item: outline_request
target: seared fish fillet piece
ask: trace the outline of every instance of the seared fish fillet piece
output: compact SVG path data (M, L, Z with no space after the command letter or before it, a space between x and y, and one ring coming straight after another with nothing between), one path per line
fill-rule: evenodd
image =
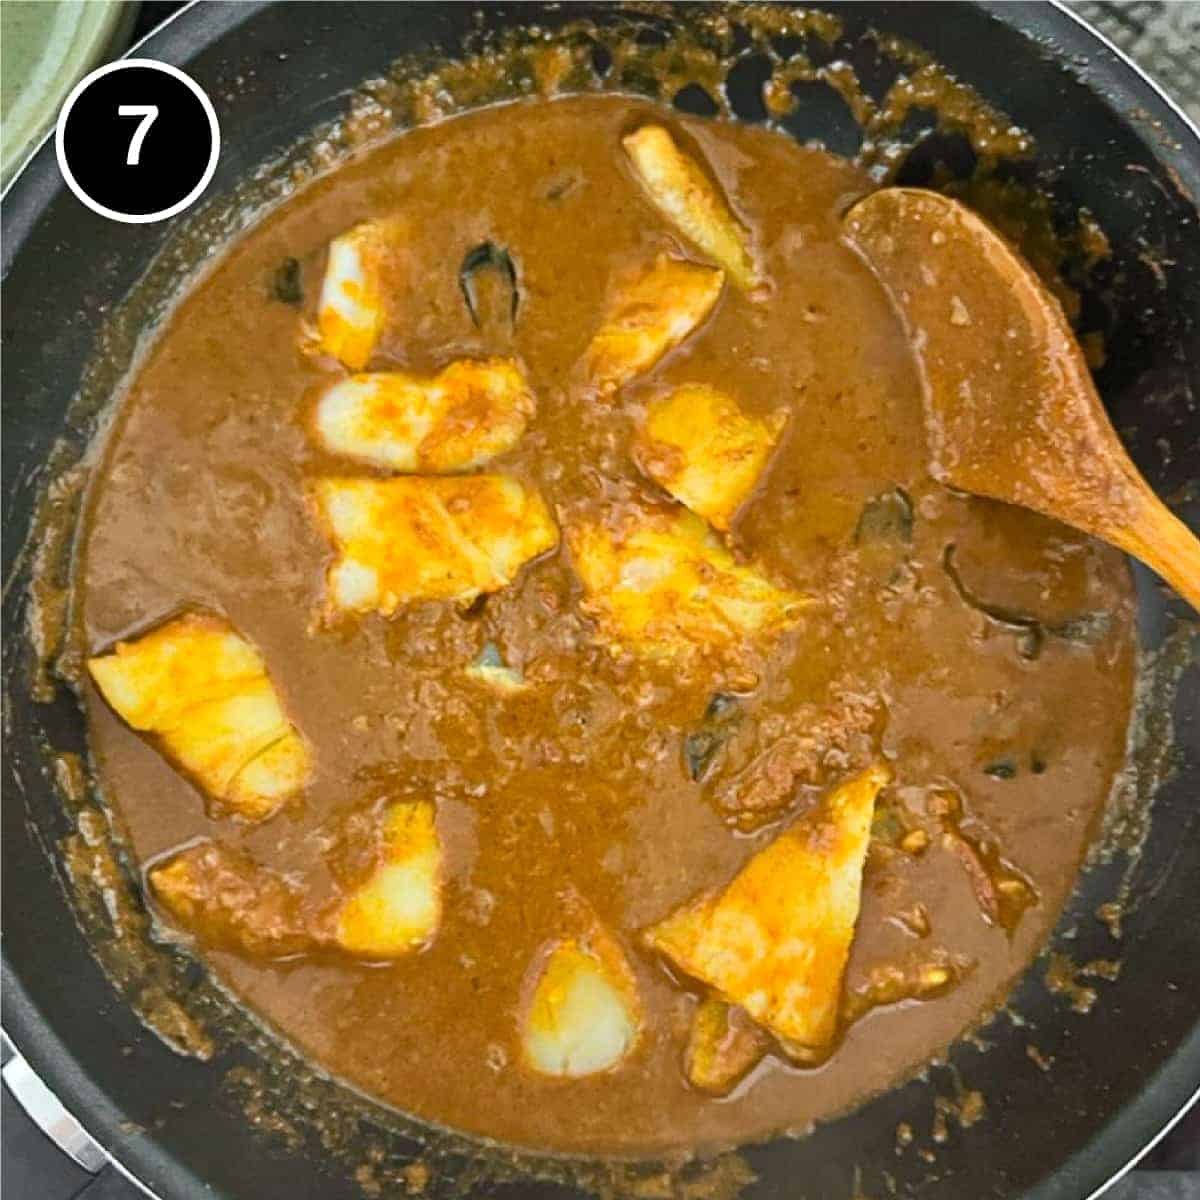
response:
M750 234L734 215L716 186L697 162L679 148L669 132L661 126L648 125L626 136L623 145L637 175L653 204L698 248L726 271L735 284L743 291L749 291L762 283L762 277L750 252Z
M613 1068L631 1052L639 1037L641 1018L635 979L619 944L599 926L584 938L568 937L554 942L539 965L522 1026L522 1047L525 1064L536 1072L550 1076L582 1077Z
M314 941L302 913L302 892L276 872L266 868L242 852L213 842L202 842L186 848L150 869L148 875L151 891L173 920L211 946L256 957L287 958L313 949Z
M222 618L204 614L186 614L131 642L120 642L111 653L88 659L88 670L107 703L134 729L151 735L163 752L200 785L217 804L249 820L262 820L305 785L310 769L308 748L282 709L260 653Z
M583 357L585 378L603 394L610 395L637 375L650 370L665 354L686 339L710 314L721 292L725 273L710 267L660 255L654 264L614 290L601 324Z
M711 1095L726 1095L767 1053L771 1045L770 1035L752 1021L743 1009L715 997L708 997L698 1006L693 1017L685 1058L685 1073L691 1086Z
M430 801L392 802L383 811L376 866L370 876L343 902L337 914L335 939L338 946L349 953L375 959L392 959L427 945L439 927L442 911L442 849L435 825L435 809Z
M386 321L388 303L389 277L394 269L395 248L403 235L402 227L397 220L363 221L331 241L317 311L318 350L339 360L351 371L361 371L373 353Z
M314 502L339 554L327 574L328 602L333 609L359 613L377 611L388 617L406 603L422 600L449 600L466 604L482 593L497 591L511 582L525 563L558 545L558 530L540 493L513 478L496 473L454 478L406 477L387 479L325 477L314 486Z
M392 959L425 946L436 933L441 918L442 854L431 803L393 802L382 811L374 869L345 899L316 913L306 907L306 894L300 886L237 849L213 842L196 843L151 868L148 877L152 893L173 920L211 946L261 958L284 958L330 948L372 959Z
M493 359L455 361L434 377L421 377L399 372L354 375L331 386L319 400L313 421L317 443L331 452L400 472L447 473L475 467L514 448L536 410L536 402L522 369L513 359Z
M617 528L599 521L579 525L568 533L574 566L585 590L584 611L597 621L602 635L616 648L626 648L646 658L671 659L703 650L733 649L749 638L775 632L794 622L811 600L800 593L775 586L754 566L740 565L701 519L681 507L624 514Z
M727 1001L741 1005L753 1019L779 1038L789 1053L805 1059L827 1052L837 1034L843 975L859 912L863 871L876 796L890 779L890 769L876 764L836 788L815 814L807 815L751 858L721 894L703 897L646 931L646 941L682 971L711 986Z
M668 492L719 530L728 530L736 512L753 491L778 442L787 421L787 412L780 410L763 419L745 414L731 396L706 385L688 384L650 403L635 441L634 454L640 468Z

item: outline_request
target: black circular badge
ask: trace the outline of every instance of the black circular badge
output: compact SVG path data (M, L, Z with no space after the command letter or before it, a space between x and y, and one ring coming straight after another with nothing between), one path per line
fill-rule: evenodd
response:
M89 74L73 90L60 111L56 134L57 160L66 182L79 200L102 216L125 223L148 223L168 218L184 210L201 195L215 171L219 150L219 127L212 104L199 85L175 66L147 59L129 59L116 61Z

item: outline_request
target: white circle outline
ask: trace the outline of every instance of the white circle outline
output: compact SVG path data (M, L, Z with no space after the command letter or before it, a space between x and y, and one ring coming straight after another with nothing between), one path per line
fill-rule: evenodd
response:
M89 209L106 218L125 224L148 224L167 219L186 209L204 192L214 175L220 152L220 128L211 100L199 85L187 74L172 64L148 58L117 59L89 73L75 85L60 110L55 130L55 149L60 172L74 196ZM160 71L184 83L200 101L208 121L212 143L209 159L201 179L184 198L171 206L153 213L139 214L122 213L104 206L89 196L78 183L67 163L64 151L64 133L67 118L77 99L92 82L104 76L131 67L142 67Z

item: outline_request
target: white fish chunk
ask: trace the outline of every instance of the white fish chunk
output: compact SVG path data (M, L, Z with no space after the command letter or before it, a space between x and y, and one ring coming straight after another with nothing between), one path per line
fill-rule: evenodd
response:
M771 1036L752 1021L743 1010L711 995L701 1002L693 1016L685 1057L685 1074L692 1087L711 1095L725 1095L752 1070L771 1048Z
M401 372L358 374L332 385L320 398L314 416L315 441L328 451L399 472L448 473L477 466L515 447L536 411L536 401L520 365L510 358L455 361L434 377L421 377Z
M651 369L663 356L686 339L709 316L721 292L725 274L718 269L661 255L650 267L615 285L602 321L583 358L583 376L601 395L608 396L635 377Z
M376 866L368 878L344 900L337 915L335 939L338 946L353 955L376 959L392 959L426 946L436 934L442 915L442 846L436 829L434 804L424 801L390 803L383 811Z
M581 523L567 533L574 566L585 590L583 610L597 622L601 635L615 648L626 648L646 658L673 659L709 650L734 651L748 638L774 633L794 623L812 600L800 593L774 585L756 566L739 564L700 518L680 507L667 510L631 510L615 520Z
M679 148L669 132L661 126L647 125L626 136L622 142L635 172L655 207L699 249L725 270L739 289L749 292L761 284L762 277L751 252L749 232L734 215L716 186L699 164Z
M598 928L585 938L563 938L551 946L539 966L523 1022L522 1042L524 1062L533 1070L544 1075L578 1078L614 1068L632 1051L639 1037L640 1015L635 981L621 949L611 937Z
M634 454L640 468L664 489L719 530L728 530L736 513L758 484L787 422L787 413L780 409L763 420L745 413L731 396L707 385L689 384L651 402L635 439Z
M314 912L304 887L241 851L216 842L198 842L155 864L148 873L151 892L172 920L210 946L261 958L282 958L333 949L359 958L390 960L423 948L433 939L441 922L443 856L431 802L392 802L383 809L376 836L375 861L368 874L341 899Z
M223 619L209 615L190 612L131 642L119 642L111 653L88 659L88 670L107 703L134 729L149 734L161 750L202 788L217 805L249 820L263 820L305 785L310 771L310 756L306 743L285 715L260 653Z
M303 914L303 891L241 851L215 842L204 841L188 847L151 867L148 876L151 892L173 921L211 947L242 953L253 957L288 958L312 950L315 940Z
M330 241L328 260L318 303L317 328L318 350L339 360L351 371L361 371L371 357L386 323L391 274L396 269L395 252L404 231L398 220L364 221Z
M327 573L327 600L332 609L358 613L377 611L388 617L406 603L422 600L448 600L466 604L482 593L497 591L511 583L524 564L558 545L558 530L539 491L501 474L482 474L460 478L408 477L382 479L329 477L318 481L312 494L321 521L336 547L337 557Z
M816 813L806 815L751 858L723 892L701 898L646 931L646 942L688 975L712 987L720 997L745 1009L752 1019L778 1037L790 1053L801 1058L826 1053L837 1035L843 976L860 908L862 877L876 797L891 777L888 767L875 764L833 790Z

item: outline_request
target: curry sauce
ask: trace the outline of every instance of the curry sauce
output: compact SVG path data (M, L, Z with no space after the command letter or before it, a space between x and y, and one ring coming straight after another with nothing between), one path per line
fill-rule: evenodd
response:
M859 167L765 129L686 119L637 99L599 96L505 104L411 131L303 190L228 251L172 315L126 394L90 495L79 582L88 653L102 656L181 617L235 630L271 689L273 726L301 739L304 762L272 816L231 812L172 751L172 731L141 737L92 688L86 697L100 773L167 935L189 938L233 993L330 1071L386 1103L435 1122L538 1149L629 1153L728 1143L810 1124L919 1067L997 1002L1041 946L1067 895L1125 753L1134 667L1131 578L1119 553L1029 512L951 492L930 478L915 360L881 287L841 238L842 213L874 185ZM836 788L874 768L879 786L868 838L857 839L862 896L827 1046L799 1054L667 956L648 932L707 897L729 896L785 835L818 855ZM350 554L321 498L340 480L352 491L441 505L412 526L410 567L384 600L334 571ZM494 364L507 392L471 390L472 431L498 413L485 438L367 440L345 414L375 385L326 400L351 380L385 376L440 421L462 361ZM583 1057L588 1072L547 1073L523 1033L551 971L588 960L609 982L587 994L613 1052ZM396 231L383 259L386 311L364 342L320 317L331 244L368 222ZM627 142L648 126L665 130L737 234L703 244L639 176ZM400 886L438 889L396 954L375 952L357 924L389 866ZM470 542L478 571L436 594L412 588L430 520ZM666 263L674 298L695 284L686 320L657 335L629 317L628 295ZM494 549L470 516L488 477L528 520L522 552ZM739 1070L696 1073L696 1029L712 1028L747 1055ZM630 574L631 555L698 582L646 616L663 575ZM380 821L421 825L420 854L378 849ZM739 435L732 448L687 425L708 415ZM612 371L611 351L637 332L637 369ZM263 908L277 940L230 934ZM700 603L720 583L734 590L738 610ZM149 883L170 877L187 911ZM720 452L733 454L728 474L702 469Z

